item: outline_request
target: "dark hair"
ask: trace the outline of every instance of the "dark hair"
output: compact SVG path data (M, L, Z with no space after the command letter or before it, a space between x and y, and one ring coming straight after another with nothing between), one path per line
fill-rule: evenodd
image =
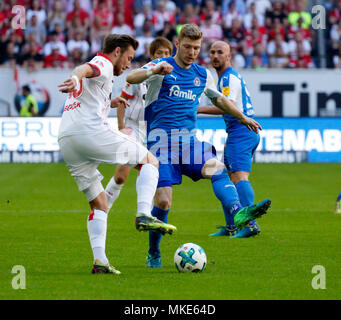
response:
M172 44L167 38L163 37L156 37L151 43L149 49L150 56L153 56L158 48L163 47L168 48L171 55L173 50L173 46Z
M28 85L24 85L22 88L23 90L28 92L31 93L31 90L29 86Z
M118 47L120 47L123 51L127 50L131 45L135 51L138 47L138 41L136 40L132 37L128 35L111 34L107 36L106 36L104 40L103 52L104 54L108 54L112 52Z

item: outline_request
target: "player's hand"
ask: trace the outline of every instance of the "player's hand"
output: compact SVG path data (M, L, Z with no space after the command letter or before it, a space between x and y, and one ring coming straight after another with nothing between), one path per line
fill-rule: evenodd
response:
M256 133L258 133L258 130L262 130L262 128L260 124L258 122L251 118L245 116L245 117L242 118L238 120L240 123L244 125L251 131L251 130L255 132Z
M75 79L71 78L69 78L62 84L57 87L61 88L58 90L63 93L67 93L74 92L76 89L77 84Z
M117 97L111 100L111 108L116 108L120 106L123 106L125 108L130 106L130 105L127 100L121 97Z
M159 63L153 68L153 72L154 74L165 75L170 74L173 70L173 66L172 66L168 63L165 61L163 61Z
M127 135L131 135L132 131L133 131L131 127L126 127L121 129L120 128L120 132L121 132Z

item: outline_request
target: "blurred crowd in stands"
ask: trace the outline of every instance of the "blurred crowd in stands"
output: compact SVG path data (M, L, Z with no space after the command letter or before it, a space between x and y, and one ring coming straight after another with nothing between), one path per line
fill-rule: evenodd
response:
M133 35L140 43L135 55L135 66L143 65L149 59L148 46L156 36L164 36L174 43L181 26L186 23L194 23L199 25L203 33L203 44L198 63L209 66L209 44L218 39L228 41L231 47L233 65L237 68L250 68L254 69L271 68L320 68L320 54L316 29L312 28L313 15L311 11L312 0L167 0L13 0L0 0L0 67L11 67L18 65L33 71L43 68L72 68L91 58L100 51L103 39L108 33L121 33ZM323 5L326 10L326 28L323 41L326 48L327 68L341 68L341 0L324 0ZM25 7L25 19L19 18L22 13L17 5Z

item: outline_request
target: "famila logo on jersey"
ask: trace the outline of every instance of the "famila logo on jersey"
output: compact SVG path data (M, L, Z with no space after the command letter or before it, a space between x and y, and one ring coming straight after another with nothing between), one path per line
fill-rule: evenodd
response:
M193 92L192 90L184 91L180 90L180 87L177 85L173 85L170 89L170 93L169 95L170 97L173 96L181 98L189 99L195 101L197 96L198 95L193 94Z

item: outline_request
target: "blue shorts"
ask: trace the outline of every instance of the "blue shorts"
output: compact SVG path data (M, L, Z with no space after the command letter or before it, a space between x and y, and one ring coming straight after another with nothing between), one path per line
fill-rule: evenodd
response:
M260 141L260 136L252 131L249 131L246 127L242 126L235 130L229 132L227 140L224 151L224 163L227 168L231 173L239 171L251 172L252 158L257 147Z
M156 142L148 143L147 148L159 159L159 175L158 188L163 187L172 187L172 185L178 185L182 183L182 174L190 178L194 181L197 181L204 178L201 173L202 168L206 161L216 157L216 151L213 145L206 142L201 142L195 137L191 137L190 141L182 142L184 141L176 142L169 142L168 146L157 144Z

